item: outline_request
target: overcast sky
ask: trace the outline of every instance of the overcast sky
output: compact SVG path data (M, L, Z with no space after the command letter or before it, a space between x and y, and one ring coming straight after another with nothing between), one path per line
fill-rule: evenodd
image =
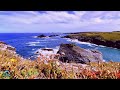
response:
M26 32L30 33L43 32L70 32L95 31L120 31L120 11L0 11L0 33L19 33L21 32L26 33Z

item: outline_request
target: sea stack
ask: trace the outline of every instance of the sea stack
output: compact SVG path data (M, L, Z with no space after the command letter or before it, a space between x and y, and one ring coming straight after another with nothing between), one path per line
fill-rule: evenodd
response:
M42 38L46 37L46 36L42 34L38 36L36 37L38 38Z

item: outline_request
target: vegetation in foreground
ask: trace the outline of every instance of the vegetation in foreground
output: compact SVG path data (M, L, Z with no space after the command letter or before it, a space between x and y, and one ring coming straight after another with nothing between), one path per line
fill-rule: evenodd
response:
M83 65L82 64L68 63L63 63L58 60L55 59L49 60L46 58L41 56L41 58L37 58L39 59L33 61L29 60L22 60L21 57L15 55L6 50L7 51L4 51L0 50L0 79L119 79L120 77L120 63L116 62L112 62L94 63L88 63L90 64L83 67Z

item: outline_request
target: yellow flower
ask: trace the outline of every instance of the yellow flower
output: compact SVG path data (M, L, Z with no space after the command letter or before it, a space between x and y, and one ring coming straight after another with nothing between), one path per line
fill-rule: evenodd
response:
M11 62L16 62L18 60L14 59L10 59Z

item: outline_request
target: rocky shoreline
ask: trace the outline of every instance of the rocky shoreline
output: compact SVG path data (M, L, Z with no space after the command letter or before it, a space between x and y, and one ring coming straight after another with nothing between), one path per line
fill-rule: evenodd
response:
M16 57L20 58L22 60L27 60L21 56L20 55L16 53L16 48L12 46L7 44L7 43L0 41L0 50L6 52L10 53L11 54Z
M53 55L56 55L54 56L59 55L59 58L56 58L64 63L67 63L65 62L70 63L76 63L87 64L91 62L102 62L104 61L102 55L102 53L96 50L89 50L81 48L80 47L75 45L76 44L61 44L59 49L57 53ZM6 44L7 43L1 42L0 43L0 50L7 50L11 53L12 53L17 57L18 55L21 59L25 59L23 58L19 55L16 53L16 49L15 48L11 46ZM44 49L40 49L43 50L47 51L49 52L54 50L50 48L42 48ZM43 54L38 52L37 52L38 55ZM52 58L54 59L57 57ZM46 57L48 56L43 56Z
M55 55L55 58L63 62L64 63L76 63L87 64L91 62L104 62L103 57L101 52L97 50L94 50L84 49L76 45L71 43L72 44L61 44L57 52L53 54L51 53L50 55L49 53L54 50L51 48L44 48L40 50L45 51L47 51L48 54L43 55L45 56L48 56ZM37 52L38 55L42 54L44 54L40 51Z
M115 48L120 49L120 40L106 40L102 37L99 35L92 35L94 36L90 35L92 36L88 36L84 33L79 34L81 33L76 33L74 34L70 34L63 37L64 38L76 39L80 41L87 42L99 45L108 46L106 47L111 47ZM115 36L114 35L114 37L115 37Z
M17 53L15 51L17 50L13 47L9 45L4 42L1 42L0 40L0 50L8 50L14 53Z

